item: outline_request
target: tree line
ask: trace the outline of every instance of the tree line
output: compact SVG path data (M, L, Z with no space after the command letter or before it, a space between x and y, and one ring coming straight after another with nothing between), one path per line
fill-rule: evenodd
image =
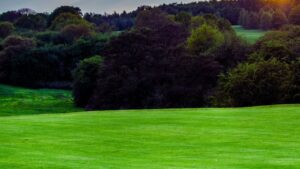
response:
M286 14L282 9L278 8L274 9L269 6L266 6L260 9L258 12L254 11L248 11L244 9L241 10L238 23L244 27L244 28L251 29L262 29L264 30L277 29L284 25L289 24L295 24L300 25L300 5L299 5L292 8L291 11Z
M299 102L300 94L299 82L300 30L299 26L285 24L276 30L270 32L255 44L251 45L236 35L232 27L231 21L217 13L196 15L189 11L179 10L171 14L169 10L179 6L191 5L189 9L195 9L192 4L210 5L233 4L242 1L213 1L200 3L163 5L155 8L149 7L140 7L134 18L134 24L119 31L113 31L109 25L95 24L82 14L80 8L67 6L59 7L49 14L40 14L28 9L13 12L3 13L0 17L4 21L0 23L0 82L8 84L37 88L43 87L52 88L72 88L76 106L91 109L157 108L162 107L236 106L246 106L279 103L292 103Z
M278 31L270 32L253 46L248 44L237 36L228 21L213 15L192 16L187 13L180 13L173 17L167 15L159 9L146 9L138 14L135 26L132 30L123 33L109 42L104 48L103 56L96 56L83 60L76 69L74 88L75 103L79 106L91 109L113 109L181 107L222 106L245 106L284 103L296 103L300 101L299 75L300 71L299 49L300 27L287 25Z

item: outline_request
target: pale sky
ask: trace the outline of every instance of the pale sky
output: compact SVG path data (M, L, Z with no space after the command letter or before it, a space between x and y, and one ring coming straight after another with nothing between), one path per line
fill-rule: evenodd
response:
M121 12L124 10L131 11L142 5L159 5L165 3L167 4L176 2L179 3L185 3L197 1L198 0L0 0L0 13L10 10L16 10L22 8L29 8L34 10L38 12L49 12L53 11L57 7L63 5L68 5L80 7L82 9L83 13L87 12L102 13L102 14L106 12L111 13L115 11L117 12Z

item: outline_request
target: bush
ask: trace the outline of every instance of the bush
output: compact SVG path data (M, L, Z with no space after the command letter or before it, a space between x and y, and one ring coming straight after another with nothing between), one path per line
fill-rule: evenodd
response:
M216 96L214 100L215 104L219 106L244 106L263 105L272 104L285 103L289 97L290 92L292 88L293 80L294 76L290 66L286 63L281 62L275 59L266 61L262 61L255 63L245 63L238 65L238 67L233 69L226 74L223 74L220 78Z
M101 69L103 60L102 57L98 56L92 56L94 57L87 58L81 61L78 65L73 74L74 81L73 88L73 94L76 106L83 107L85 107L89 101L92 95L96 85L97 79L98 74Z

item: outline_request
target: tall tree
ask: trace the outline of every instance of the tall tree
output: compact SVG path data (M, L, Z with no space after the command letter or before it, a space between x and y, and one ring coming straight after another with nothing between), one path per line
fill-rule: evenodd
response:
M16 20L22 16L22 14L20 12L16 11L9 11L2 13L0 16L0 21L5 21L12 22L12 23L16 21Z
M9 22L0 22L0 37L3 38L7 37L9 35L13 32L14 28L13 24Z
M60 15L56 17L54 21L52 23L50 28L53 30L62 30L65 26L72 25L83 25L89 27L93 26L87 21L80 16L70 13L61 13Z
M279 28L284 25L288 23L288 19L286 15L282 10L278 9L276 9L274 15L273 13L272 24L274 28Z
M82 107L85 107L88 103L91 98L93 91L94 90L97 83L97 78L99 73L102 66L103 58L99 56L92 56L94 57L87 58L81 61L78 65L73 74L74 81L73 88L73 93L75 100L74 99L76 106Z
M48 26L50 26L57 16L58 16L63 13L70 13L78 16L82 16L82 14L81 9L77 7L67 6L63 6L56 8L50 15L48 19Z
M207 24L203 24L203 25L193 31L191 35L188 39L187 41L188 45L188 47L193 53L197 55L202 54L208 54L214 50L224 42L224 37L222 33L216 28Z
M267 30L272 28L272 19L273 21L272 17L272 14L270 12L266 11L262 11L261 13L260 11L260 29Z
M137 16L136 21L136 28L149 28L155 30L157 30L162 28L168 25L172 24L172 20L169 18L168 18L166 14L159 9L157 8L153 8L155 9L147 9L141 10Z
M300 5L299 5L295 7L294 7L290 13L289 15L289 19L290 23L300 25Z
M178 13L175 17L175 21L176 21L184 25L185 27L189 27L191 25L191 21L192 15L189 13L185 12L182 12Z
M46 28L47 24L47 16L43 14L31 14L29 15L24 15L15 22L15 25L18 27L27 29L38 30L38 31L43 30Z

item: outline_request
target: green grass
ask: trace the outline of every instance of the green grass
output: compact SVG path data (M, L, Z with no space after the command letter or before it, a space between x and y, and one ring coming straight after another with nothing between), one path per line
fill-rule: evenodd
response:
M279 105L277 106L266 106L249 108L223 109L177 109L155 110L134 110L87 112L63 114L53 114L18 116L0 117L0 168L7 169L29 169L33 168L54 169L192 169L196 168L205 169L283 169L300 168L300 105Z
M33 90L3 85L0 85L0 116L24 115L33 114L39 114L60 113L73 112L77 111L81 111L81 109L74 108L73 104L72 95L70 91L60 90L50 90L46 89L40 90Z
M245 29L238 25L232 26L234 27L232 28L236 31L237 35L242 37L247 41L252 44L256 42L259 38L265 35L266 31L254 29Z

